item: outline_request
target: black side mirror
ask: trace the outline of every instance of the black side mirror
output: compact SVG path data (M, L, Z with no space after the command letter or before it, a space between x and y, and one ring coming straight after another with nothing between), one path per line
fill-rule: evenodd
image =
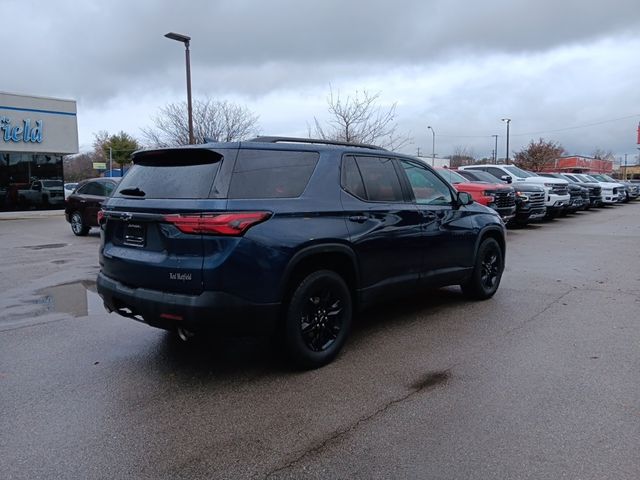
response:
M42 188L41 184L38 183L33 185L33 190L40 191Z
M511 184L512 182L512 177L508 175L504 175L500 177L501 180L507 182L505 183Z
M474 200L470 194L466 192L458 192L457 196L457 200L459 205L467 205L472 204Z

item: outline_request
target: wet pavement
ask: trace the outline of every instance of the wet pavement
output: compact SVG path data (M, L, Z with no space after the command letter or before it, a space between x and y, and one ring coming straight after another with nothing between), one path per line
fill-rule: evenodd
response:
M640 273L637 251L640 240L640 203L589 212L509 232L507 267L500 290L492 301L466 302L455 287L395 302L360 316L343 354L330 366L311 372L294 372L265 339L206 339L191 345L180 343L168 334L128 319L105 313L95 292L98 234L75 238L62 217L0 221L0 461L0 478L382 478L635 479L640 477Z

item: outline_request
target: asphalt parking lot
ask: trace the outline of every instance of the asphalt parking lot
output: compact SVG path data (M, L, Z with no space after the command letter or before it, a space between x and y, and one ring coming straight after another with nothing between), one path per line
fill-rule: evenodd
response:
M263 339L214 339L191 346L180 344L164 332L106 312L93 290L97 266L98 231L86 237L75 237L61 214L0 217L0 447L0 478L255 478L604 479L636 479L640 477L640 266L640 202L582 213L508 232L507 265L499 291L492 300L476 303L465 301L456 287L398 301L361 316L343 353L330 366L310 372L293 372Z

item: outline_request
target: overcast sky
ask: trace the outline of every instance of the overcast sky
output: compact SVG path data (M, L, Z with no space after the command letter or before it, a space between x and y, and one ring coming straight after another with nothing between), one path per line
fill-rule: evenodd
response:
M181 2L161 0L68 0L0 0L2 23L1 36L0 91L77 99L80 146L84 150L90 147L95 131L124 131L141 138L140 128L149 126L160 105L186 99L183 46L162 36L169 31L190 35L193 97L211 97L243 104L258 115L262 135L306 136L314 117L325 118L329 87L345 96L359 89L381 94L379 103L385 107L397 102L398 130L413 139L403 151L431 155L432 136L426 127L431 124L436 133L436 154L446 157L459 147L473 151L476 157L490 156L497 133L499 156L504 156L506 128L501 118L511 118L510 149L512 153L538 137L558 141L572 154L590 155L597 148L637 157L636 130L640 117L640 3L636 0L610 0L606 2L567 0L487 0L480 2L456 0L314 0L194 0Z

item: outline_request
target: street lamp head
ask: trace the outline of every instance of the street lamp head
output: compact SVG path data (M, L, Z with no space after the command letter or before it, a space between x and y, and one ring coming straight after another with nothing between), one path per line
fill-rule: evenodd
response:
M509 123L511 120L510 118L504 118L500 119L504 122L505 122Z
M191 39L191 37L184 35L172 32L170 32L164 35L167 38L185 43L185 45L188 45Z
M185 47L186 78L187 82L187 107L188 117L189 139L189 144L194 144L193 122L193 118L191 94L191 84L190 61L190 53L189 46L191 37L181 34L173 32L170 32L164 35L167 38L184 43Z

